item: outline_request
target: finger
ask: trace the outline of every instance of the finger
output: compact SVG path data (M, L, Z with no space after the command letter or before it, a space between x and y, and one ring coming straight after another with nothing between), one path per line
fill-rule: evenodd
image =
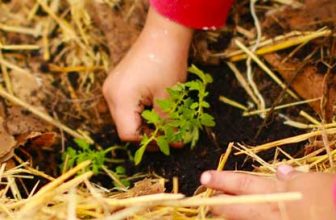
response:
M274 192L275 188L275 183L274 179L265 177L260 177L251 175L228 171L207 171L202 174L201 179L201 183L206 186L213 189L223 191L224 193L236 195L247 194L261 194Z
M291 166L287 165L281 165L277 167L276 175L278 179L282 181L286 181L292 179L298 175L302 173L297 171Z
M265 203L261 204L231 204L215 206L210 207L210 212L215 215L224 217L225 219L236 220L245 219L243 220L250 219L255 219L253 218L260 220L267 219L271 219L277 213L273 213L279 210L278 209L276 205L275 206L269 203ZM219 197L226 199L230 199L235 197L236 196L224 195L222 193Z
M121 140L128 141L139 141L141 138L139 131L141 124L141 117L140 115L144 107L140 103L140 99L128 98L123 100L117 100L112 104L108 104L113 118L117 128L118 134Z
M210 208L211 213L215 215L224 217L225 219L234 220L259 219L257 220L267 219L271 219L272 215L271 211L273 207L269 204L259 204L255 205L247 204L233 204L235 205L230 205L214 206ZM234 198L234 196L224 195L219 196L226 199Z

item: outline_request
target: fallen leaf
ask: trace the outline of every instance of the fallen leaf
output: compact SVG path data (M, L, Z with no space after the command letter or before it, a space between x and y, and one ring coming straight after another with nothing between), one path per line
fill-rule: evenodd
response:
M48 132L44 133L38 132L33 132L29 134L24 134L20 135L16 138L18 143L17 146L24 146L28 141L30 147L39 148L49 148L56 143L57 133L53 132Z
M43 106L42 101L43 100L45 95L41 90L42 86L42 82L41 79L39 79L37 75L26 72L11 71L10 73L12 84L13 90L15 94L19 99L23 100L28 103L41 110L45 110Z
M0 163L1 163L9 159L12 155L17 143L14 137L12 135L11 136L7 130L4 125L4 121L2 117L0 117Z
M262 25L263 27L264 34L266 34L273 37L280 34L295 30L300 31L314 31L328 24L328 23L333 24L336 22L336 1L332 0L305 0L305 3L300 7L294 7L288 6L270 14L266 18Z
M274 53L264 55L264 59L274 67L281 75L287 82L291 82L291 86L302 98L307 99L312 99L321 97L325 95L327 102L323 108L325 112L325 117L326 121L331 121L334 114L334 105L336 102L336 78L335 73L331 74L331 78L328 81L329 85L326 93L325 90L326 87L325 82L325 73L320 73L318 69L315 65L309 64L303 67L301 71L300 70L302 63L301 61L292 59L285 62L281 62L286 56ZM313 109L322 116L321 102L311 102L310 104Z
M38 118L33 115L29 112L28 111L17 106L12 106L14 107L8 107L7 112L7 117L5 123L9 133L12 135L15 135L28 134L32 132L44 132L51 131L52 127L48 124L42 121Z

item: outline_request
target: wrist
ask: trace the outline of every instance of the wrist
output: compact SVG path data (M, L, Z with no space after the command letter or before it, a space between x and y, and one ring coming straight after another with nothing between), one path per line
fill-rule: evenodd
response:
M160 48L164 47L166 48L177 49L181 52L183 51L188 52L192 39L193 33L192 29L177 23L161 15L154 9L150 7L148 14L145 26L140 37L149 44L153 44Z

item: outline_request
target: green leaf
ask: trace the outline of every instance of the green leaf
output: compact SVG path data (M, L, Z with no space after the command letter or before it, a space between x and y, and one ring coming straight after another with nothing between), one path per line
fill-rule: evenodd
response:
M208 102L204 101L203 101L201 105L201 106L205 108L209 108L210 106L210 104Z
M76 150L71 147L68 147L66 152L64 153L70 157L75 157L77 153Z
M201 116L201 124L208 127L212 127L215 126L215 122L213 116L209 115L211 114L203 113Z
M130 187L131 184L129 180L125 179L121 179L120 182L126 187Z
M154 110L150 111L151 110L146 110L142 112L142 116L146 121L147 123L151 124L155 124L159 122L161 118L160 117Z
M92 164L92 170L91 168L92 172L96 175L99 174L99 166L98 166L94 164Z
M126 173L126 169L122 166L117 166L115 169L116 173L120 175L121 174L125 174Z
M174 140L174 135L175 131L174 133L174 128L169 125L168 123L165 127L164 125L164 129L163 127L164 134L168 142L170 142Z
M183 143L186 143L184 144L189 143L192 141L193 137L192 138L192 133L188 132L182 132L184 133L183 136Z
M191 104L190 108L193 109L197 109L199 106L198 102L194 102L196 103Z
M176 128L181 127L181 120L177 119L179 120L172 120L169 122L169 126L173 128Z
M205 78L207 83L212 83L213 81L213 79L211 75L209 74L205 74Z
M136 151L134 158L135 165L139 165L142 159L142 158L147 146L145 145L141 147Z
M169 112L170 110L173 106L173 102L171 100L167 99L165 100L158 100L156 101L160 108L165 112Z
M204 75L203 71L199 69L199 68L194 65L190 65L192 66L188 68L188 72L192 73L196 75L200 78L202 79L204 76Z
M77 157L76 152L73 148L69 147L68 148L66 152L64 152L64 154L62 156L63 161L62 168L63 169L66 164L66 169L72 168L75 164ZM67 160L67 162L65 165L65 161Z
M199 138L199 129L197 128L195 128L192 133L191 150L192 149L196 146L196 144Z
M177 91L171 88L168 88L167 91L170 97L170 98L174 99L178 98L180 93Z
M192 91L196 90L197 91L201 90L202 86L202 83L199 81L191 81L184 84Z
M76 163L79 164L89 159L90 159L92 158L88 158L87 155L83 154L79 154L77 158Z
M202 80L204 84L212 83L213 81L213 80L210 74L207 74L205 73L194 65L192 65L188 70L189 72L194 74L198 76Z
M159 147L161 152L162 152L166 155L168 155L166 156L170 155L170 149L169 144L165 137L163 136L159 136L156 140L157 143Z
M176 92L180 92L184 90L185 89L185 85L180 83L177 83L177 84L171 87L170 89Z
M201 79L202 79L203 82L207 82L206 81L205 73L194 65L190 66L192 67L189 67L188 72L192 73L196 75Z
M147 135L145 133L140 143L141 146L146 145L146 147L149 143L149 139Z
M86 140L78 138L75 138L74 141L77 145L78 146L82 149L84 149L82 150L88 149L90 148L90 144L86 142Z

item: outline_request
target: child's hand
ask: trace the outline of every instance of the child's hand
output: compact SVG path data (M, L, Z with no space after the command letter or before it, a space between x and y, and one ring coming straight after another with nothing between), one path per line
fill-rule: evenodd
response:
M144 107L152 105L156 108L155 100L167 98L166 88L170 87L179 82L185 81L187 73L187 58L192 35L192 30L175 23L163 17L152 9L150 9L145 27L138 39L124 59L121 62L112 72L104 83L103 92L109 106L111 113L116 124L119 136L122 140L131 141L137 141L142 137L138 130L141 126L141 113Z
M200 181L206 186L220 191L231 196L239 195L262 194L284 192L301 192L304 198L300 201L281 203L272 203L253 205L230 205L212 208L212 212L217 215L225 216L229 220L233 219L246 220L252 219L265 220L278 220L282 219L291 220L327 220L336 219L336 212L332 197L332 186L335 178L334 175L321 173L301 173L294 171L290 166L280 166L277 172L277 178L260 177L251 175L225 171L224 172L210 171L203 173Z

